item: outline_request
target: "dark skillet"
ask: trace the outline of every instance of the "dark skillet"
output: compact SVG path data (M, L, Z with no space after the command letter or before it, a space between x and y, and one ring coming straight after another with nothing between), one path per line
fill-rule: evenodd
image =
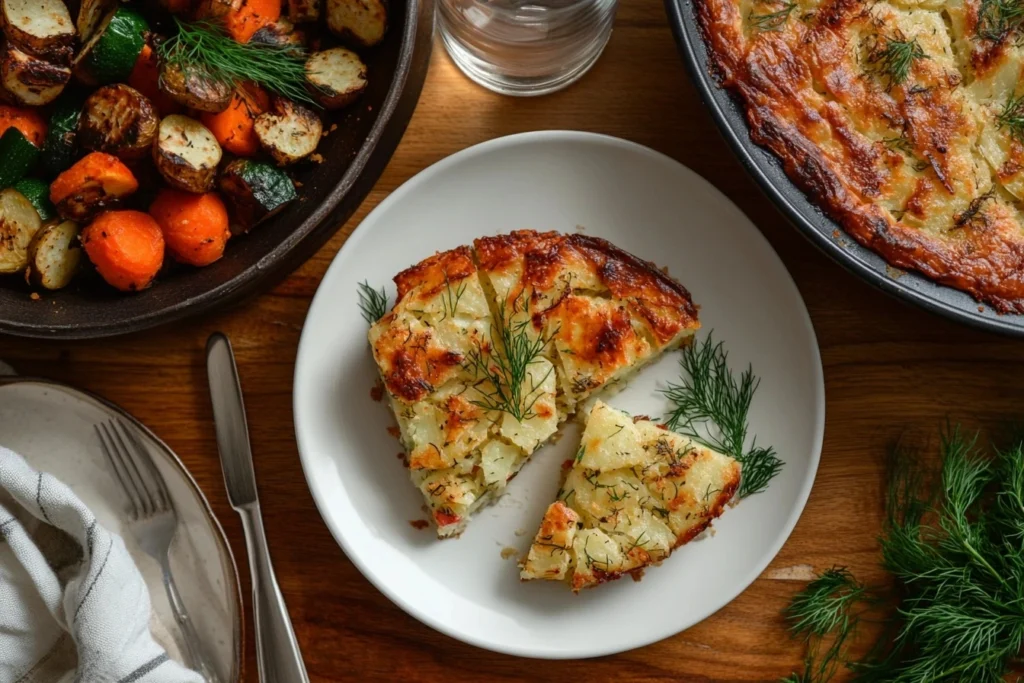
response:
M888 267L885 261L847 236L840 226L828 218L789 180L777 158L751 141L742 104L728 92L718 87L708 68L708 55L698 26L695 8L691 0L665 0L666 11L684 62L695 85L723 135L748 171L772 200L806 237L841 265L868 282L889 293L944 316L976 327L1024 337L1024 315L1000 315L988 307L980 304L968 294L935 283L914 273L903 273Z
M0 332L40 338L93 338L127 333L176 320L233 302L268 287L313 255L358 207L382 173L405 130L422 89L432 45L434 0L399 0L391 4L389 32L380 46L360 52L368 67L368 87L361 99L350 107L325 119L325 129L338 125L320 144L321 164L303 164L293 175L301 184L299 200L246 235L230 241L223 259L206 268L171 268L151 288L134 295L119 294L92 274L83 273L64 291L42 293L39 300L30 299L30 289L15 276L0 276Z

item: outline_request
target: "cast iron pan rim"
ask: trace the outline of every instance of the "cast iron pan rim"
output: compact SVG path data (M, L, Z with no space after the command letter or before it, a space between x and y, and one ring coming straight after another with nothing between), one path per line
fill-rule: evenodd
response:
M665 0L665 6L676 41L691 79L724 138L762 189L807 239L844 268L885 292L947 318L980 329L1016 336L1024 336L1024 316L1012 315L989 317L978 315L976 301L971 308L955 305L934 296L942 292L956 291L912 273L903 276L923 279L925 292L915 290L865 262L860 256L874 253L850 239L850 246L843 246L828 238L832 231L839 230L845 234L841 227L822 214L812 217L792 204L784 189L803 197L802 191L787 180L784 188L769 178L763 166L754 156L754 150L761 150L750 140L748 126L734 127L725 107L739 108L739 103L723 106L720 97L731 102L732 95L722 90L707 70L701 57L706 49L693 15L692 0Z
M406 8L401 47L390 87L366 140L321 205L288 236L257 262L247 267L236 276L198 295L128 319L98 319L88 322L77 321L58 326L0 319L0 333L42 339L83 339L109 337L135 332L200 314L237 301L266 287L310 258L343 224L350 214L338 218L331 215L355 185L359 184L356 208L375 185L402 137L422 90L433 42L434 0L408 0ZM425 21L429 30L420 28Z

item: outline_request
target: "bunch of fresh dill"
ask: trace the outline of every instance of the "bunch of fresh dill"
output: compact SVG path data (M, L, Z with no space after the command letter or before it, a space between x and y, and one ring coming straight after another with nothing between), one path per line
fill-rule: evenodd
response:
M974 437L966 437L959 428L947 428L941 439L941 464L936 472L904 451L895 453L890 475L885 526L880 540L883 568L896 578L897 593L865 589L845 570L829 570L816 579L794 598L786 613L794 633L808 639L808 655L804 673L785 680L807 682L829 680L846 654L843 645L855 632L869 600L890 605L884 629L866 658L845 664L854 681L907 683L922 681L1001 681L1019 655L1024 637L1024 440L988 458L981 454ZM829 638L834 644L823 653L818 652Z
M253 42L238 43L220 27L205 21L189 23L175 19L177 30L176 34L158 45L158 54L162 62L170 64L187 76L196 76L224 84L234 88L246 82L255 82L271 92L291 100L316 105L316 101L311 96L305 68L307 57L305 50L295 45L277 45Z
M728 355L721 342L715 343L710 334L703 340L683 349L680 361L682 373L678 384L671 384L663 392L673 406L664 419L668 428L733 457L742 464L742 473L737 495L741 498L763 491L771 480L782 470L783 462L771 447L757 446L754 438L747 448L748 412L759 382L750 366L737 378L728 365Z

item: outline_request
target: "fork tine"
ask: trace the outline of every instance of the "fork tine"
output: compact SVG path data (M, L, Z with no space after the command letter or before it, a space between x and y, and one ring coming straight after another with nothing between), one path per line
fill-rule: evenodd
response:
M136 455L136 460L141 460L143 468L148 472L150 480L156 490L154 500L157 505L156 511L165 511L171 509L170 495L166 487L166 483L161 475L148 451L143 444L137 431L125 424L122 420L118 419L115 424L133 447Z
M143 514L147 517L155 513L157 508L152 492L141 472L137 460L137 454L133 454L118 429L116 422L110 420L110 430L121 449L121 453L130 466L130 471L136 483L136 490L143 502Z
M101 444L101 446L122 489L131 504L133 518L137 520L140 516L140 508L136 498L135 486L128 476L127 467L120 452L113 440L106 424L93 425Z

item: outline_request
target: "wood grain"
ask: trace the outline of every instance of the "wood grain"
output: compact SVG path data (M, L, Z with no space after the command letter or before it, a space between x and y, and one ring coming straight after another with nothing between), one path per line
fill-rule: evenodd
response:
M802 647L788 638L779 613L809 571L845 564L866 580L883 580L877 565L885 448L896 436L932 434L947 416L970 425L996 426L1017 419L1024 368L1018 342L959 326L893 300L852 277L813 248L782 217L740 168L706 114L680 62L659 0L632 0L621 7L611 42L593 71L566 92L524 101L496 96L469 83L451 64L438 45L420 105L392 162L362 208L313 259L268 293L235 308L189 322L114 340L59 344L0 337L0 356L22 373L53 377L102 394L131 411L171 445L191 469L227 530L239 562L245 562L240 526L226 500L218 465L203 363L204 341L214 329L228 332L238 355L269 539L277 571L313 681L569 681L583 678L580 662L533 663L472 648L435 632L403 613L370 585L340 551L318 515L300 469L293 436L291 386L297 340L310 299L333 256L367 211L419 170L465 147L498 136L535 129L581 129L618 136L647 145L678 159L714 183L751 216L783 258L806 301L822 348L828 403L824 450L815 488L795 532L765 574L732 603L695 628L647 648L587 663L588 680L650 683L673 680L774 680L799 666ZM257 681L250 629L246 681Z

